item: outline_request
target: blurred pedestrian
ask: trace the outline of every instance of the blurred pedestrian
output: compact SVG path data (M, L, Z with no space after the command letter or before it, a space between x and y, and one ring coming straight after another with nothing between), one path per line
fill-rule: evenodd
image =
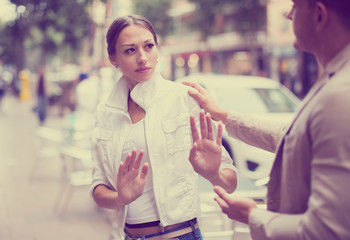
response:
M274 164L271 171L267 197L267 210L257 208L257 204L252 199L238 198L225 192L219 185L214 188L217 194L216 200L222 209L230 218L249 224L251 235L254 240L267 239L289 240L298 239L350 239L350 193L347 186L350 181L350 106L350 45L350 0L294 0L294 5L287 17L293 21L293 27L296 38L295 46L298 50L310 52L315 55L323 69L323 73L304 99L299 111L290 125L274 123L228 111L217 106L206 90L197 85L188 83L199 91L189 92L214 119L220 120L226 124L226 129L231 136L252 145L276 153Z
M2 103L3 97L4 97L6 93L7 83L0 74L0 113L2 110Z
M152 24L142 16L131 15L115 19L107 33L107 48L110 62L121 71L122 75L108 98L97 107L96 114L97 123L95 131L96 143L93 152L93 180L91 190L94 199L98 206L115 210L115 218L113 239L202 239L197 221L200 211L198 185L198 173L215 185L220 185L229 192L234 192L237 183L235 169L228 154L221 145L222 126L220 124L217 133L210 121L201 125L201 137L195 131L191 139L189 119L191 114L198 116L200 109L198 103L187 94L188 87L163 79L157 69L158 55L158 40ZM188 161L189 153L193 157L193 161ZM193 141L196 148L190 152ZM191 118L191 124L195 124L195 119ZM206 118L202 112L201 118Z
M45 122L47 114L47 96L45 83L44 72L42 69L39 74L39 78L38 80L36 92L37 94L37 105L35 109L37 113L40 125L43 125Z
M62 93L59 99L59 115L62 117L66 115L68 113L75 111L75 101L74 103L75 97L75 93L76 79L72 79L74 80L66 81L62 81L59 85L62 90Z

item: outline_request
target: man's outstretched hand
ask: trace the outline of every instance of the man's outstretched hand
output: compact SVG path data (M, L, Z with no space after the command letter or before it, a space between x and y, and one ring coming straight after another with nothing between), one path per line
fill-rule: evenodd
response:
M227 193L223 188L219 186L215 186L214 190L218 195L215 197L215 201L218 203L222 210L224 214L225 214L231 219L248 224L249 216L251 211L255 208L257 208L257 205L255 201L251 199L247 198L235 197Z

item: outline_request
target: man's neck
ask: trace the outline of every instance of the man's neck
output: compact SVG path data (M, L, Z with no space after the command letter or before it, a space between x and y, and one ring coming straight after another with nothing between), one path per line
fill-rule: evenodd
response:
M321 48L319 53L317 54L315 54L320 64L324 69L330 61L337 55L349 44L350 44L350 39L347 41L345 41L331 44L327 44Z
M328 63L348 45L350 44L350 31L348 31L344 28L338 23L335 24L334 20L332 24L321 33L319 37L320 41L319 42L319 46L318 50L315 54L319 62L322 66L324 69Z

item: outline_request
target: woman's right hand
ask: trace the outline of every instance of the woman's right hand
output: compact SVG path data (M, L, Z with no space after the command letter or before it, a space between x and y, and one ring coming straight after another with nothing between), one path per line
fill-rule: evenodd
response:
M118 202L123 203L121 204L127 205L137 199L143 193L146 182L146 177L148 172L149 166L146 162L142 167L140 175L139 170L143 156L144 152L141 150L137 156L137 152L134 148L131 153L129 153L124 162L120 164L117 177L117 182Z

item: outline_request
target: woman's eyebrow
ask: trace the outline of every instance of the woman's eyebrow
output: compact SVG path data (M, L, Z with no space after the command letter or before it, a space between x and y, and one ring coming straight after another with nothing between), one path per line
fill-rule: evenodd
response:
M123 47L127 47L134 46L137 44L131 43L127 44L129 43L121 45ZM149 40L145 40L144 43L153 42L153 40L151 39L147 39Z
M121 45L121 47L126 47L135 46L135 44L125 44Z

